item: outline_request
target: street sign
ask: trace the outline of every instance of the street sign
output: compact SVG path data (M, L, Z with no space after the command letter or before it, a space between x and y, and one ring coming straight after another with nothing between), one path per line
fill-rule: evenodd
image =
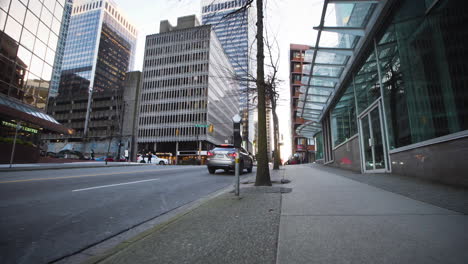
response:
M209 127L209 125L197 124L195 124L194 127L205 127L203 128Z

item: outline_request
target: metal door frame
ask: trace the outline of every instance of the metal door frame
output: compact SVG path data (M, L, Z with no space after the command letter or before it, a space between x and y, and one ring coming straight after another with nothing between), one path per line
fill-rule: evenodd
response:
M383 118L382 105L379 98L364 111L358 116L360 132L360 144L362 159L361 158L362 173L384 173L389 171L389 164L388 153L385 134L385 130L383 122ZM370 117L370 113L378 107L379 116L379 120L381 129L381 136L383 148L384 156L385 168L375 169L375 149L374 145L372 145L372 157L373 165L374 169L369 170L366 168L365 152L364 143L362 122L366 117L369 124L369 129L370 135L372 139L374 138L372 124Z

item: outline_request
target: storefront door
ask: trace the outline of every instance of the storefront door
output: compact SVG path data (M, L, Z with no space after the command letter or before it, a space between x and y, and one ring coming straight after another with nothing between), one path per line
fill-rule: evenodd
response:
M383 125L381 116L383 116L379 102L373 107L371 108L362 115L360 117L361 146L364 172L383 172L387 171L388 166L386 157L387 153L384 142Z

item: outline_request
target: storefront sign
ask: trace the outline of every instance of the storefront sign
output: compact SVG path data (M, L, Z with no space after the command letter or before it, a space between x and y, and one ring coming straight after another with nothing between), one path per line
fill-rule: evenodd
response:
M38 130L36 129L24 126L21 126L21 130L32 133L37 134L38 132ZM5 121L2 121L2 125L14 128L16 129L17 125L16 124Z

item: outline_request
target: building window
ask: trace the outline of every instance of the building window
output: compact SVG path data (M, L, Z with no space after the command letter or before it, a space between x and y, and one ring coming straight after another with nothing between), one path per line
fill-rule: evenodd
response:
M422 2L415 4L411 1L406 1L395 15L392 23L378 40L377 50L382 74L383 96L388 129L390 150L396 148L461 131L468 129L468 68L465 64L468 60L468 45L460 45L467 42L467 34L461 34L460 29L464 27L467 16L468 8L456 1L445 0L436 5L429 14L425 15L427 6ZM431 4L432 0L425 2Z
M349 85L345 93L341 97L338 103L334 107L331 113L331 127L332 131L333 145L336 146L344 142L357 133L357 127L355 107L354 92L353 86Z

